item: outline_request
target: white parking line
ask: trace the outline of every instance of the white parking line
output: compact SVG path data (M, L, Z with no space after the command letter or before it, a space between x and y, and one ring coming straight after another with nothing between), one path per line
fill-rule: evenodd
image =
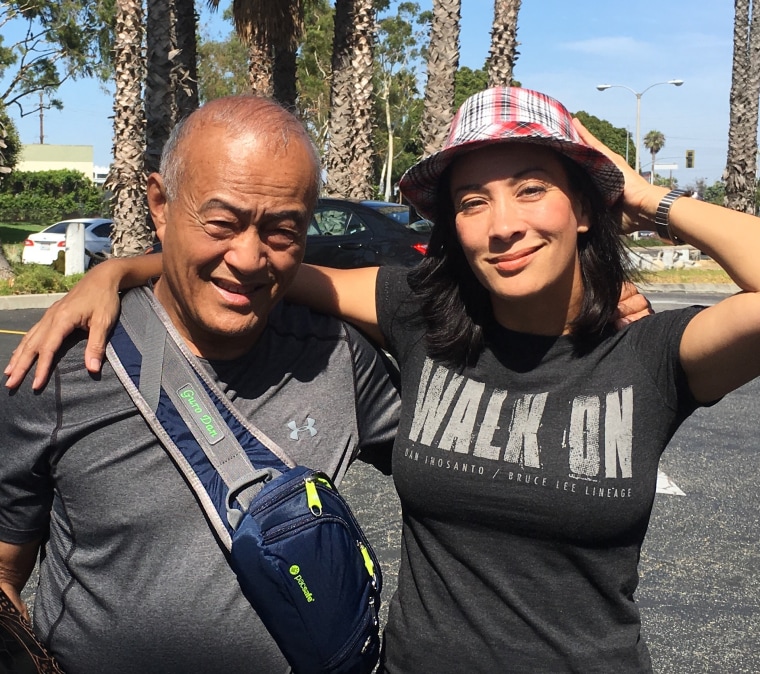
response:
M685 496L685 493L674 483L670 477L660 470L658 470L656 492L658 493L677 496Z

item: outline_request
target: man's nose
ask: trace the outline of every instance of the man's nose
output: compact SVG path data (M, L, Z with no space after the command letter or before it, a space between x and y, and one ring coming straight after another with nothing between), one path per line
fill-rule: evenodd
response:
M260 236L256 227L248 227L243 231L238 233L232 240L225 256L226 263L241 273L250 274L259 271L267 266L267 247Z

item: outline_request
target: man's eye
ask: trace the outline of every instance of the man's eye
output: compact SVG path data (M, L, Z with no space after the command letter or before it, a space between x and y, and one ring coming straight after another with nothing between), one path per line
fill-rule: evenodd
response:
M287 246L291 245L299 240L299 235L297 231L287 228L275 228L266 233L265 237L268 244L274 246Z
M212 220L205 223L204 227L210 235L219 237L232 235L236 231L236 226L234 222L221 220Z

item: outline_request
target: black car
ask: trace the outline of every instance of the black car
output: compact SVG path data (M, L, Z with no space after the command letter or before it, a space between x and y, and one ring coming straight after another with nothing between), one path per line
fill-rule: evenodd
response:
M416 231L379 211L358 201L321 197L309 227L304 261L308 263L339 268L351 268L381 265L413 266L420 262L426 251L429 233Z

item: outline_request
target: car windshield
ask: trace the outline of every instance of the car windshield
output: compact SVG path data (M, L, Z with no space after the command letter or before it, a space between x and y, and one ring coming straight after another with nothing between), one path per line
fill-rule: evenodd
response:
M400 204L371 203L370 201L367 205L385 215L408 227L410 216L410 211L408 207Z
M66 234L67 226L71 223L67 222L59 222L45 229L40 233L51 234Z

